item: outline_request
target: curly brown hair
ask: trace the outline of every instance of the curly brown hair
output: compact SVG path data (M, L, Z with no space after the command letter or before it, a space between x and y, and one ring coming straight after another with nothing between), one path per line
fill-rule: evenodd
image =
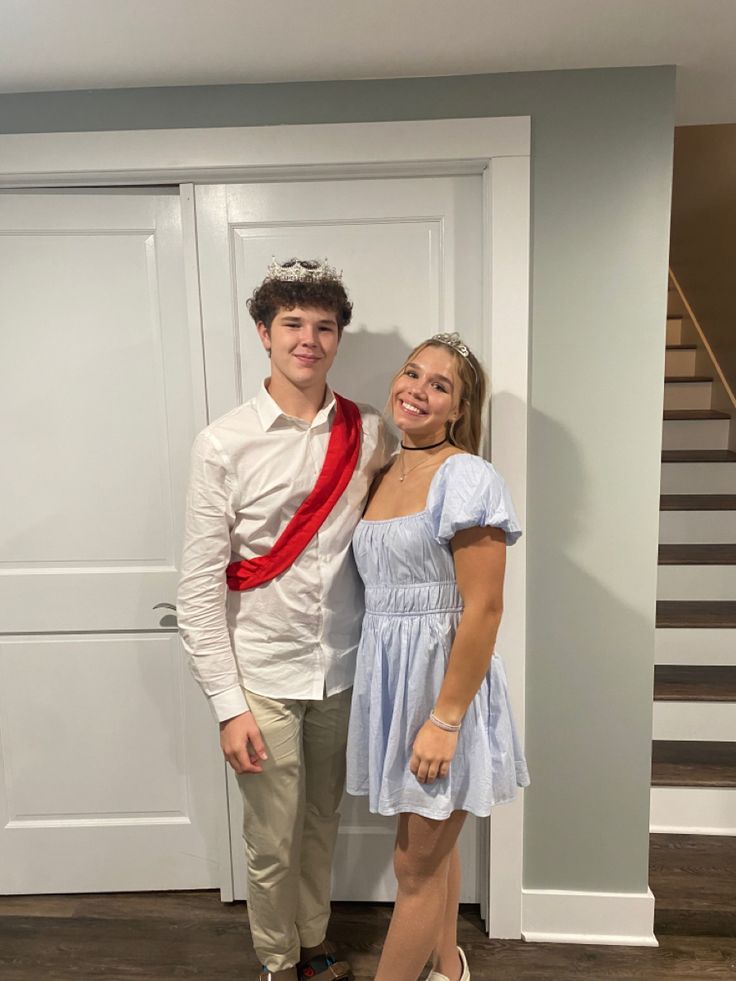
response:
M270 330L273 319L281 309L291 310L297 307L328 309L335 314L340 335L345 326L350 323L353 307L342 282L338 277L323 277L315 280L289 281L268 278L256 288L247 302L247 308L256 325L261 322Z

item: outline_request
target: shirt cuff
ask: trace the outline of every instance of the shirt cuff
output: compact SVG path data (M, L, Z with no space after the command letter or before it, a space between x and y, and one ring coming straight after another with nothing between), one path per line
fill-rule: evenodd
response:
M223 722L248 711L249 709L243 690L240 686L232 688L208 697L211 708L218 722Z

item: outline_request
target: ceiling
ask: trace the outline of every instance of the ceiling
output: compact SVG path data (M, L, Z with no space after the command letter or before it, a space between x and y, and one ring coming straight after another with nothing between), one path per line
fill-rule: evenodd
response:
M680 124L736 122L736 0L0 0L0 92L56 91L77 89L449 75L557 69L677 64L677 120Z

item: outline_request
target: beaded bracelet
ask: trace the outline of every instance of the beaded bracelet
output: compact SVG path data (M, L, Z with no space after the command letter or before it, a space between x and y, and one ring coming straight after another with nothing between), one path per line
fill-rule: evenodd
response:
M436 726L444 731L453 732L458 732L461 728L461 723L457 724L451 724L443 721L436 716L432 709L429 716L429 720Z

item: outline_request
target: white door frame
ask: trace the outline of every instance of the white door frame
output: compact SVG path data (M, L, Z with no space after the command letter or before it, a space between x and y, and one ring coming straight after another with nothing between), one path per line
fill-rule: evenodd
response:
M483 175L483 320L485 344L480 354L489 369L493 408L490 431L494 462L510 484L523 526L526 518L527 458L530 205L530 117L511 117L198 129L1 135L0 140L0 189L25 188L240 182L368 177L479 174ZM494 813L488 838L489 862L494 875L484 877L488 900L481 905L492 937L521 937L523 799ZM499 645L505 655L517 722L523 734L526 633L526 550L523 537L510 556L505 593L505 614ZM201 328L196 283L187 290L191 317ZM183 199L184 222L191 222L191 199ZM188 256L188 274L197 256Z

